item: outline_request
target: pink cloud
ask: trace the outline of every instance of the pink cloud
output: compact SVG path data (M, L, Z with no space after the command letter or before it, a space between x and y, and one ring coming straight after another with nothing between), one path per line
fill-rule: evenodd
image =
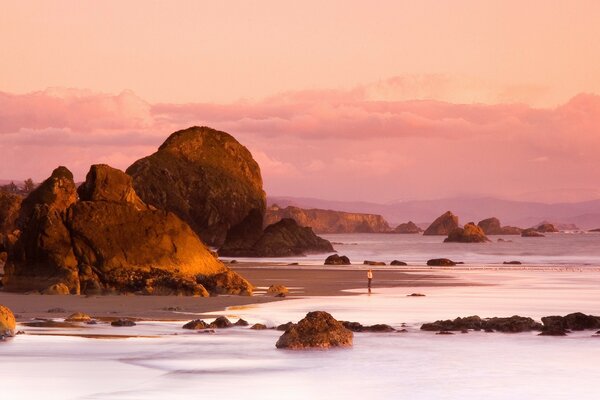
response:
M430 100L373 100L372 90L366 86L348 90L305 91L285 93L254 102L245 101L228 104L149 104L130 92L113 95L67 90L50 90L22 95L0 93L0 178L33 176L42 180L52 167L61 163L73 168L78 177L83 177L90 163L107 162L123 168L136 159L150 153L173 131L192 125L206 125L229 132L252 149L263 170L267 191L276 194L308 195L335 198L364 198L374 192L382 200L402 197L438 197L473 191L484 194L498 194L542 191L556 187L594 187L600 176L600 162L596 160L600 145L600 95L582 94L555 108L533 108L523 104L459 104ZM406 86L406 82L390 82L391 86Z

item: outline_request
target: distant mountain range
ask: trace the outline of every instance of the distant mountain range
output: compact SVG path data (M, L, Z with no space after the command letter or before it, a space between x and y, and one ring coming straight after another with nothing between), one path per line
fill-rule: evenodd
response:
M559 225L573 224L582 229L589 229L600 228L600 199L581 202L545 204L547 203L514 201L488 197L476 198L461 197L435 200L411 201L383 204L367 202L333 201L311 198L272 196L267 199L269 205L276 204L282 207L291 205L303 208L314 208L335 210L339 211L380 214L393 226L411 220L422 227L427 225L443 213L449 210L458 215L462 224L472 221L476 223L481 220L490 217L498 217L503 225L519 226L524 228L536 225L543 221L547 221Z

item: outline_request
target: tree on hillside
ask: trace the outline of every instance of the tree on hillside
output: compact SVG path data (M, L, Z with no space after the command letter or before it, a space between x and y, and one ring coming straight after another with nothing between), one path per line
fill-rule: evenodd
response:
M29 193L33 191L34 190L36 186L32 179L30 178L29 178L24 181L24 185L23 190L25 193Z

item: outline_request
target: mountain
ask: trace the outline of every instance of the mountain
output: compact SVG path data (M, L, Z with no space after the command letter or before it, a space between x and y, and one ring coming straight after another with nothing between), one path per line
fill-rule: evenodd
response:
M294 206L304 208L317 208L359 213L368 213L381 215L392 225L408 220L415 221L420 225L429 223L449 209L460 218L461 223L475 222L492 217L499 218L502 224L522 227L531 227L543 221L550 221L556 224L574 224L583 229L600 228L600 199L573 203L553 203L527 202L507 200L489 197L461 197L431 200L397 202L385 204L367 202L333 201L311 198L301 198L278 196L272 196L267 199L269 205L276 204L281 207Z

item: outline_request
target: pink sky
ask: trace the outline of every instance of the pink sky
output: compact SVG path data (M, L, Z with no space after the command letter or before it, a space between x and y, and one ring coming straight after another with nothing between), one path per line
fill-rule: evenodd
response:
M459 195L488 195L531 200L554 201L600 198L600 96L600 24L600 1L526 2L499 1L341 2L186 2L136 1L116 2L43 1L3 3L0 23L0 178L43 180L57 164L69 166L81 180L91 163L105 162L121 168L150 153L173 131L193 125L206 125L229 132L250 148L262 169L268 194L374 201L435 198Z

